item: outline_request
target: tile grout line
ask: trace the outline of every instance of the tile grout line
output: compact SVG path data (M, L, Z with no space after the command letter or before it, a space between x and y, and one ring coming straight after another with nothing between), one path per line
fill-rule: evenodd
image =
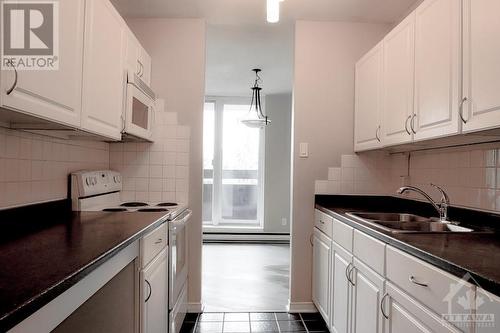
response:
M306 333L309 333L309 331L307 327L303 318L302 313L299 313L300 318L303 325L305 329Z

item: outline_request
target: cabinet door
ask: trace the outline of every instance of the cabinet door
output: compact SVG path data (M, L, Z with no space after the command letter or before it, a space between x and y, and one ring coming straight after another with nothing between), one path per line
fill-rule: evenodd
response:
M122 123L122 114L124 103L124 97L126 73L125 67L126 42L125 23L111 3L107 0L87 0L86 4L84 68L82 129L116 140L121 139Z
M352 278L354 284L353 291L352 322L352 333L383 333L383 317L380 308L381 300L384 294L384 279L354 257L354 268Z
M428 310L427 308L398 289L390 283L387 283L387 296L383 300L382 307L387 317L385 320L385 333L397 333L401 332L408 333L441 333L457 333L461 331L443 321L441 317Z
M402 22L388 34L384 40L384 73L382 123L383 132L382 140L386 146L411 142L413 137L413 133L410 126L410 121L413 114L414 94L414 51L415 15L413 12Z
M330 306L329 308L330 294L330 277L331 269L330 271L331 257L331 240L314 227L313 242L313 286L312 284L313 291L312 295L313 301L326 322L329 323Z
M351 295L352 290L351 285L347 277L352 266L352 255L333 241L332 251L332 290L331 294L333 295L331 305L331 331L337 333L345 333L350 332L350 317Z
M13 70L7 70L2 72L0 83L1 99L2 106L11 109L48 120L76 127L80 126L81 100L82 68L84 28L84 1L59 0L59 28L56 32L59 36L59 70L17 70L18 80L14 90L7 96L6 91L12 87L15 79L15 74Z
M458 109L461 98L460 80L461 72L461 2L456 0L426 0L415 11L416 18L415 49L415 114L414 125L416 132L413 139L418 140L441 137L459 133L460 127Z
M143 333L167 333L168 303L167 291L168 281L168 275L167 250L163 250L143 272L142 290L143 294L141 301L143 304L143 308L141 320L142 323Z
M360 60L356 65L355 100L355 151L362 151L381 147L381 127L380 120L382 99L383 71L383 50L382 43L379 43Z
M468 99L464 106L464 118L463 131L469 132L496 127L500 126L500 76L500 38L500 21L498 17L500 10L500 2L496 0L464 0L464 62L463 71L464 75L463 94Z
M492 333L500 331L500 297L494 295L483 290L478 287L476 298L476 314L477 314L475 326L475 333Z

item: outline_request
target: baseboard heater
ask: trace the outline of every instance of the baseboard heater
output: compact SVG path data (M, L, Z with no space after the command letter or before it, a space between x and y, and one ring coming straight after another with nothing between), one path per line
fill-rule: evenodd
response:
M260 233L203 233L203 243L244 243L285 244L290 244L290 234Z

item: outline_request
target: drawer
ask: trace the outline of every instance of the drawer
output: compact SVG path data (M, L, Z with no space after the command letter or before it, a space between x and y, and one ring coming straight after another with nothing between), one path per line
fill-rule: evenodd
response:
M315 210L315 219L314 223L315 227L322 231L324 233L329 237L331 238L332 236L332 226L333 218L330 216L324 213L319 210Z
M364 233L354 229L353 248L353 255L379 274L385 277L385 252L386 244Z
M333 234L332 238L336 243L340 245L345 249L352 253L353 243L353 231L354 229L346 224L335 219L333 219Z
M419 301L439 315L451 313L455 313L463 314L465 310L460 304L460 299L470 299L470 295L474 295L475 290L473 285L416 258L408 254L398 250L388 245L386 252L387 258L387 279L392 282L411 296Z
M159 227L148 234L141 239L141 251L142 267L146 267L167 245L168 228L166 222Z

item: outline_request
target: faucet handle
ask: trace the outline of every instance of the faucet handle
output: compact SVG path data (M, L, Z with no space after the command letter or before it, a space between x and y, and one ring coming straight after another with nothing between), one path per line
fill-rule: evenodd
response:
M449 196L448 195L444 190L444 189L439 186L432 183L429 184L435 188L440 191L441 195L442 195L441 202L447 204L447 206L450 202Z

